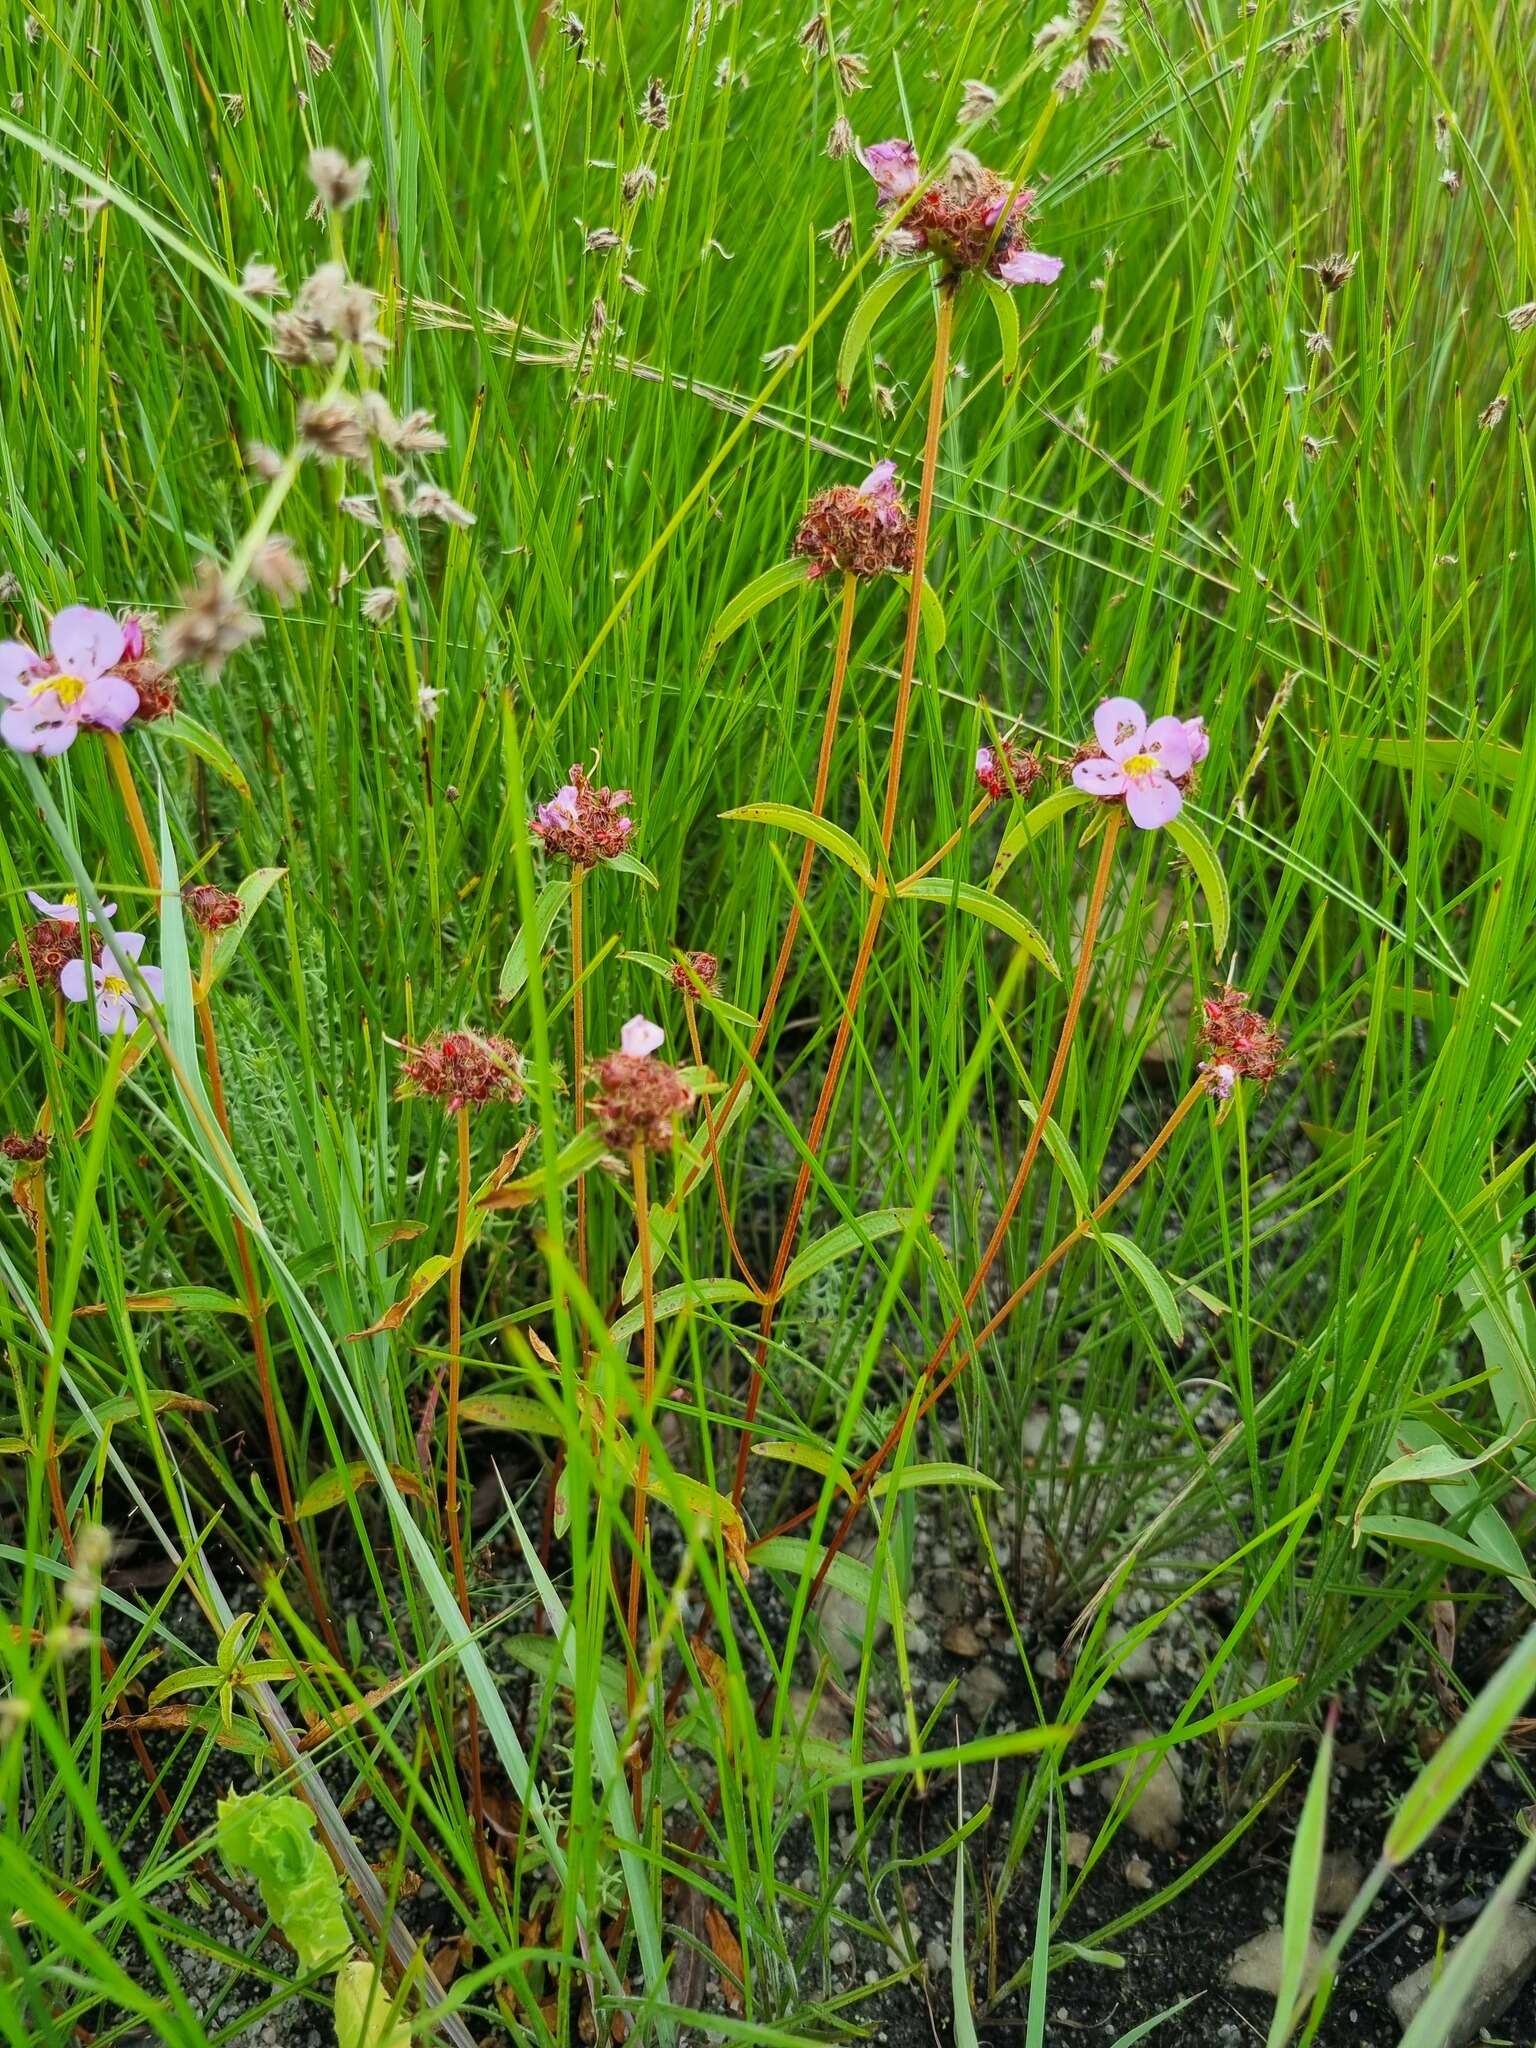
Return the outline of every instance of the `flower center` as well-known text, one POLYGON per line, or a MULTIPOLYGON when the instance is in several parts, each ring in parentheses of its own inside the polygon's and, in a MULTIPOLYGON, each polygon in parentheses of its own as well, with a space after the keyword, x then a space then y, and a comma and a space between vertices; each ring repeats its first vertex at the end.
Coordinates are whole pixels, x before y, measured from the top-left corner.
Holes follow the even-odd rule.
POLYGON ((1127 758, 1122 764, 1125 773, 1132 778, 1138 778, 1157 771, 1160 765, 1156 756, 1148 753, 1140 753, 1127 758))
POLYGON ((36 699, 50 693, 55 695, 63 707, 73 706, 85 692, 87 685, 85 679, 72 674, 62 673, 39 680, 30 687, 29 695, 36 699))
POLYGON ((103 994, 119 999, 128 997, 130 992, 127 981, 116 975, 108 974, 103 976, 100 986, 103 994))
POLYGON ((64 894, 61 899, 61 907, 68 909, 78 909, 78 896, 76 892, 70 891, 64 894))

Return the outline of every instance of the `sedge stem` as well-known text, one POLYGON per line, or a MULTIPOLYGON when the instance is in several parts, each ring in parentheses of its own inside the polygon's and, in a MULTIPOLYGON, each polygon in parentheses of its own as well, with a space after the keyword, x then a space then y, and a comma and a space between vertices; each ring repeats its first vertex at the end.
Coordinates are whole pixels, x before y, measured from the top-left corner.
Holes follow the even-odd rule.
MULTIPOLYGON (((654 1288, 650 1240, 647 1159, 643 1142, 637 1141, 630 1151, 641 1274, 643 1335, 641 1407, 636 1434, 638 1442, 633 1508, 633 1544, 626 1609, 626 1621, 630 1655, 627 1667, 627 1701, 629 1718, 633 1723, 638 1692, 640 1595, 648 1526, 649 1432, 654 1395, 656 1347, 654 1288)), ((642 1801, 640 1756, 637 1748, 632 1765, 632 1792, 637 1826, 640 1820, 642 1801)))
MULTIPOLYGON (((472 1620, 459 1507, 459 1444, 462 1359, 462 1269, 466 1249, 470 1202, 470 1139, 468 1107, 461 1103, 456 1110, 457 1202, 452 1262, 448 1278, 449 1345, 444 1507, 458 1606, 466 1625, 472 1620)), ((467 1702, 467 1737, 472 1815, 477 1854, 484 1869, 488 1858, 484 1821, 485 1811, 477 1708, 472 1693, 467 1702)))

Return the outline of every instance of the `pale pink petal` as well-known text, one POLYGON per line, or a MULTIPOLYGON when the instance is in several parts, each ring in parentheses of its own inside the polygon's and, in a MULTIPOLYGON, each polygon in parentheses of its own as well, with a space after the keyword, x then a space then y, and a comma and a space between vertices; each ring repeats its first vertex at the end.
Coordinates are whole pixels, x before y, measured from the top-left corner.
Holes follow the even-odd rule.
POLYGON ((76 605, 67 607, 53 618, 51 630, 51 646, 62 671, 92 681, 123 659, 125 637, 122 625, 109 614, 96 608, 76 605))
POLYGON ((51 902, 36 891, 27 890, 27 899, 44 917, 61 922, 78 922, 79 914, 78 906, 72 904, 51 902))
POLYGON ((134 932, 114 933, 113 938, 117 949, 128 959, 136 962, 140 958, 146 942, 145 934, 134 932))
POLYGON ((895 461, 887 458, 876 465, 858 488, 859 496, 889 498, 895 495, 894 481, 896 473, 895 461))
POLYGON ((858 160, 876 182, 882 203, 893 204, 907 197, 917 186, 919 174, 918 155, 910 140, 896 138, 857 149, 858 160))
POLYGON ((105 1035, 112 1036, 121 1031, 132 1031, 138 1023, 138 1014, 132 1002, 125 996, 103 991, 97 994, 96 1011, 99 1027, 105 1035))
POLYGON ((0 736, 17 752, 55 755, 67 749, 74 739, 78 726, 74 718, 66 715, 56 696, 50 691, 39 696, 28 695, 0 712, 0 736))
POLYGON ((1182 807, 1182 796, 1175 784, 1164 775, 1157 773, 1136 778, 1131 781, 1126 796, 1126 807, 1134 823, 1143 830, 1164 825, 1179 814, 1182 807))
POLYGON ((1077 787, 1094 796, 1104 798, 1120 796, 1126 791, 1127 778, 1124 770, 1117 762, 1102 758, 1092 758, 1075 764, 1072 771, 1073 782, 1077 787))
POLYGON ((664 1041, 665 1033, 658 1025, 638 1014, 625 1022, 621 1032, 621 1046, 624 1053, 633 1056, 646 1056, 657 1050, 664 1041))
POLYGON ((1137 751, 1146 729, 1145 715, 1140 705, 1126 696, 1108 698, 1100 704, 1094 715, 1094 729, 1101 749, 1111 759, 1120 760, 1137 751))
POLYGON ((1047 285, 1054 283, 1060 276, 1064 267, 1063 259, 1034 250, 1021 250, 1009 256, 997 266, 997 276, 1010 286, 1047 285))
POLYGON ((65 963, 60 973, 59 986, 62 993, 68 1000, 75 1002, 85 1002, 87 994, 85 965, 82 959, 74 958, 65 963))
POLYGON ((977 749, 975 757, 975 772, 978 777, 991 774, 994 766, 994 756, 992 751, 989 747, 983 746, 977 749))
POLYGON ((90 682, 79 700, 79 713, 84 721, 112 732, 120 732, 138 713, 140 702, 136 687, 124 677, 105 675, 90 682))
POLYGON ((1162 715, 1148 726, 1144 741, 1146 751, 1157 754, 1162 768, 1168 773, 1176 776, 1186 774, 1192 765, 1192 757, 1184 722, 1176 717, 1162 715))
POLYGON ((18 641, 7 640, 0 643, 0 695, 13 699, 21 698, 26 692, 28 685, 24 678, 39 666, 42 658, 30 647, 18 641))
POLYGON ((164 988, 162 970, 153 966, 142 966, 140 972, 143 980, 150 994, 157 1003, 163 1001, 164 988))
POLYGON ((1183 721, 1185 736, 1189 749, 1191 766, 1198 766, 1209 756, 1210 740, 1203 717, 1198 715, 1183 721))

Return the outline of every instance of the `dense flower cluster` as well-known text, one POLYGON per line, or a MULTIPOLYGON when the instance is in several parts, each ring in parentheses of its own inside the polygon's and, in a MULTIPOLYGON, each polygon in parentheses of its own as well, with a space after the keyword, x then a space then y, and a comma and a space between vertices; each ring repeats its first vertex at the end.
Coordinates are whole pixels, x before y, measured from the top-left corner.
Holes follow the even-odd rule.
POLYGON ((0 1138, 0 1155, 15 1164, 40 1164, 47 1156, 50 1146, 50 1138, 46 1133, 38 1132, 29 1133, 11 1132, 0 1138))
POLYGON ((1072 767, 1073 782, 1084 792, 1107 801, 1123 801, 1132 821, 1143 830, 1169 823, 1181 811, 1184 792, 1195 766, 1207 756, 1210 743, 1201 718, 1160 717, 1149 723, 1141 706, 1129 698, 1115 697, 1102 702, 1093 716, 1097 746, 1081 750, 1072 767))
POLYGON ((1248 1007, 1247 992, 1226 986, 1217 996, 1204 999, 1200 1042, 1211 1058, 1200 1064, 1208 1092, 1223 1101, 1231 1096, 1238 1078, 1250 1078, 1266 1086, 1274 1078, 1284 1061, 1282 1036, 1263 1015, 1248 1007))
POLYGON ((915 148, 909 140, 896 138, 859 149, 859 160, 875 181, 882 211, 905 207, 901 224, 889 237, 895 248, 930 256, 955 274, 981 269, 1008 286, 1054 283, 1063 269, 1062 259, 1032 249, 1025 224, 1036 195, 1031 188, 1015 192, 1011 184, 965 152, 955 152, 944 178, 924 185, 915 148))
POLYGON ((571 765, 568 782, 547 802, 540 806, 528 828, 543 840, 549 851, 563 855, 581 868, 592 868, 625 852, 635 824, 624 809, 632 801, 630 791, 594 786, 580 765, 571 765))
POLYGON ((713 991, 717 984, 720 964, 716 956, 706 951, 693 951, 686 955, 685 960, 676 962, 671 969, 672 984, 680 993, 693 994, 702 988, 706 992, 713 991))
POLYGON ((836 570, 867 579, 888 572, 909 575, 914 564, 915 528, 903 502, 894 461, 881 461, 859 486, 835 485, 811 499, 794 541, 794 553, 810 560, 809 576, 814 579, 836 570))
MULTIPOLYGON (((29 962, 39 988, 58 988, 65 966, 82 956, 81 932, 82 920, 77 899, 71 891, 56 903, 29 889, 28 900, 41 914, 39 921, 27 929, 21 940, 12 945, 9 956, 20 968, 25 957, 29 962)), ((102 943, 92 935, 91 944, 93 958, 100 959, 102 943)), ((116 913, 116 903, 103 904, 104 913, 110 917, 116 913)), ((83 922, 88 926, 93 920, 88 912, 83 922)))
POLYGON ((674 1124, 691 1106, 695 1097, 677 1069, 653 1056, 665 1039, 661 1028, 638 1014, 622 1027, 621 1049, 592 1064, 591 1073, 598 1087, 589 1104, 609 1146, 627 1152, 637 1144, 659 1152, 671 1148, 674 1124))
POLYGON ((995 748, 983 745, 977 749, 975 760, 975 777, 982 791, 994 801, 1004 801, 1014 796, 1027 797, 1043 773, 1041 762, 1033 752, 1003 738, 995 748))
POLYGON ((401 1068, 406 1092, 443 1100, 451 1112, 496 1101, 518 1104, 523 1100, 522 1057, 514 1042, 502 1037, 461 1030, 431 1035, 422 1045, 410 1051, 401 1068))
POLYGON ((182 892, 182 900, 187 913, 201 930, 210 935, 230 928, 239 922, 243 909, 239 896, 210 884, 196 884, 185 887, 182 892))

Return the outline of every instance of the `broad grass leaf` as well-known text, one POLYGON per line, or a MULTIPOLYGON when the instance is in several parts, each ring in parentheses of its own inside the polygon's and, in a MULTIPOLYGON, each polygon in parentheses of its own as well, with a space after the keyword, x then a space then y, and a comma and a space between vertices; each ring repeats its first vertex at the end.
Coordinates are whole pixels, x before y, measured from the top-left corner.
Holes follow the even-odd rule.
POLYGON ((852 870, 865 887, 874 890, 877 884, 863 852, 852 835, 826 818, 785 803, 763 802, 739 807, 719 814, 724 820, 751 822, 784 829, 811 840, 832 854, 852 870))
POLYGON ((490 1393, 466 1397, 461 1400, 459 1410, 461 1421, 498 1430, 561 1437, 564 1433, 564 1426, 560 1417, 541 1401, 531 1396, 490 1393))
POLYGON ((1324 1853, 1334 1744, 1332 1722, 1325 1729, 1294 1840, 1288 1872, 1282 1928, 1281 1974, 1266 2048, 1283 2048, 1293 2029, 1295 2010, 1306 1985, 1313 1924, 1324 1853))
POLYGON ((1020 346, 1020 324, 1017 301, 1012 290, 983 273, 983 281, 998 324, 1001 355, 1001 373, 1004 384, 1011 382, 1017 370, 1020 346))
POLYGON ((836 379, 839 404, 846 407, 851 389, 855 368, 882 314, 888 309, 907 282, 927 267, 924 263, 902 262, 890 266, 877 277, 856 305, 843 334, 837 358, 836 379))
MULTIPOLYGON (((696 1307, 734 1305, 755 1299, 753 1292, 745 1283, 727 1278, 716 1278, 681 1283, 659 1290, 654 1297, 654 1318, 658 1324, 696 1307)), ((644 1326, 643 1304, 627 1310, 610 1326, 610 1335, 616 1346, 628 1343, 644 1326)))
POLYGON ((1105 1231, 1097 1233, 1097 1240, 1115 1255, 1132 1273, 1145 1291, 1165 1331, 1175 1343, 1183 1343, 1184 1326, 1173 1290, 1148 1254, 1129 1237, 1121 1233, 1105 1231))
POLYGON ((1099 800, 1069 782, 1033 804, 1006 829, 986 885, 989 892, 995 890, 1021 852, 1051 826, 1060 822, 1073 811, 1099 800))
POLYGON ((1169 821, 1165 828, 1190 866, 1205 898, 1211 921, 1213 955, 1218 959, 1225 953, 1230 923, 1230 893, 1219 859, 1203 831, 1192 821, 1186 809, 1169 821))
POLYGON ((911 879, 899 885, 896 893, 903 900, 923 901, 959 910, 984 922, 1015 942, 1057 978, 1061 973, 1047 944, 1035 926, 1016 909, 994 893, 969 883, 956 882, 934 875, 911 879))
POLYGON ((1402 2037, 1400 2048, 1442 2048, 1453 2039, 1466 2038, 1456 2031, 1484 1972, 1489 1954, 1496 1948, 1536 1866, 1536 1838, 1527 1842, 1472 1928, 1448 1954, 1443 1970, 1402 2037))
POLYGON ((879 1499, 894 1493, 904 1493, 931 1487, 952 1486, 974 1491, 999 1492, 1003 1490, 1001 1482, 961 1463, 938 1461, 906 1466, 899 1471, 882 1475, 870 1489, 870 1498, 879 1499))
POLYGON ((498 1000, 503 1003, 511 1002, 525 985, 530 974, 534 955, 543 951, 557 917, 570 895, 571 885, 569 877, 547 881, 536 900, 530 940, 530 927, 525 925, 519 929, 503 962, 498 979, 498 1000))
POLYGON ((154 721, 150 730, 160 739, 175 742, 203 760, 243 798, 250 799, 251 791, 247 777, 223 741, 211 730, 178 709, 166 717, 154 721))
MULTIPOLYGON (((367 1461, 358 1460, 341 1467, 334 1467, 313 1482, 296 1505, 296 1519, 304 1520, 332 1510, 344 1503, 349 1495, 368 1488, 377 1483, 376 1476, 367 1461)), ((400 1493, 419 1500, 426 1497, 420 1475, 403 1466, 389 1465, 390 1480, 400 1493)))
POLYGON ((755 578, 726 603, 712 624, 704 649, 703 660, 707 664, 725 641, 759 611, 782 595, 817 581, 809 575, 810 564, 803 557, 794 557, 772 567, 755 578))
POLYGON ((918 1213, 911 1209, 898 1207, 872 1211, 838 1225, 802 1250, 791 1262, 784 1275, 781 1294, 786 1295, 842 1258, 867 1250, 873 1243, 904 1231, 918 1213))

